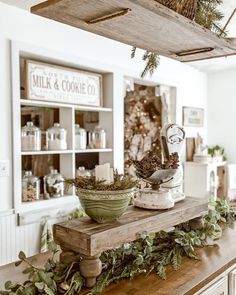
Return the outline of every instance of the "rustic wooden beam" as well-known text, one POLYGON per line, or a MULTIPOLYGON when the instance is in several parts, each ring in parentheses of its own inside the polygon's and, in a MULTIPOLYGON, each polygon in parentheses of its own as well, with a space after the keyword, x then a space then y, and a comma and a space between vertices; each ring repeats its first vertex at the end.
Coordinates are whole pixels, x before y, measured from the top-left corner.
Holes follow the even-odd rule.
POLYGON ((35 9, 35 11, 46 8, 59 2, 63 0, 48 0, 43 2, 42 2, 32 7, 31 9, 32 13, 35 9))

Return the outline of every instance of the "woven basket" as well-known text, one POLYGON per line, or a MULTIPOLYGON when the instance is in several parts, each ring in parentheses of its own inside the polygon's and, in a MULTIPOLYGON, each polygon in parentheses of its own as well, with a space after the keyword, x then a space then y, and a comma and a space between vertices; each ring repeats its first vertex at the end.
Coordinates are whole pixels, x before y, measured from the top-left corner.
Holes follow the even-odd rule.
POLYGON ((193 20, 196 12, 198 1, 199 0, 158 0, 156 1, 167 7, 188 18, 192 20, 193 20))

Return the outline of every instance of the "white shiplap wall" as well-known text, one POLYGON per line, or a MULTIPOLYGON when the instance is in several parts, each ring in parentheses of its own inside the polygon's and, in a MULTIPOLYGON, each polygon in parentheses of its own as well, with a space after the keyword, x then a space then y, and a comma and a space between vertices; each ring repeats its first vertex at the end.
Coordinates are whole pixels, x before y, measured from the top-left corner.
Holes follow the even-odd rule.
POLYGON ((31 256, 39 251, 40 237, 39 233, 41 232, 42 225, 39 223, 32 224, 21 226, 17 226, 17 215, 13 214, 4 216, 0 216, 0 266, 17 260, 17 254, 21 250, 25 252, 27 256, 31 256))

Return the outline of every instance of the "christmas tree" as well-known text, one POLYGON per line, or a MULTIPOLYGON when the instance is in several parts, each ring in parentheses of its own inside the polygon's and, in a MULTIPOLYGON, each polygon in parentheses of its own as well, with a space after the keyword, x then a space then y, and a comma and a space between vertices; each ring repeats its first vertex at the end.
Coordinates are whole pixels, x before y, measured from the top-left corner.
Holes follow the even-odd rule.
POLYGON ((155 154, 160 155, 161 151, 160 142, 159 137, 160 139, 161 120, 162 122, 161 112, 162 106, 160 97, 155 96, 155 87, 150 87, 135 85, 135 90, 127 93, 125 100, 125 170, 132 175, 135 175, 134 168, 132 164, 131 165, 131 160, 136 160, 140 161, 144 156, 151 152, 155 154))

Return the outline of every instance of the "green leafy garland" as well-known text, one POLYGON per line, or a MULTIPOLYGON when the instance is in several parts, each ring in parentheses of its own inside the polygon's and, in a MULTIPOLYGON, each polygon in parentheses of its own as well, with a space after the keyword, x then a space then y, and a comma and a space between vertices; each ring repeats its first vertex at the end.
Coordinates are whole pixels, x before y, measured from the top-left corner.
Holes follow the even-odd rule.
MULTIPOLYGON (((224 16, 223 13, 218 10, 218 6, 224 2, 221 0, 198 0, 197 3, 196 10, 194 14, 194 21, 205 28, 210 30, 218 34, 226 35, 226 32, 223 31, 219 22, 223 19, 224 16)), ((151 77, 155 70, 159 65, 160 61, 160 57, 158 53, 149 51, 145 51, 141 59, 146 63, 144 68, 141 74, 141 78, 143 78, 149 73, 151 77)), ((178 7, 179 0, 167 1, 155 0, 158 2, 176 11, 176 6, 178 7)), ((131 51, 131 58, 134 58, 136 53, 136 47, 133 47, 131 51)))
MULTIPOLYGON (((166 267, 171 264, 174 270, 178 270, 181 266, 182 257, 186 256, 190 258, 197 259, 196 248, 214 244, 215 240, 220 238, 222 233, 221 222, 233 228, 235 220, 235 213, 226 200, 220 200, 215 202, 210 203, 211 208, 200 224, 192 221, 177 226, 173 231, 167 232, 162 231, 157 233, 148 235, 144 234, 140 239, 123 245, 122 247, 104 252, 101 256, 103 267, 102 273, 98 278, 96 285, 86 294, 93 295, 102 292, 107 285, 125 278, 131 279, 141 273, 149 274, 154 271, 162 278, 166 278, 166 267)), ((54 256, 57 251, 57 245, 53 242, 49 247, 53 254, 48 260, 43 268, 38 268, 28 260, 22 251, 19 255, 19 260, 16 264, 26 263, 27 266, 23 273, 28 275, 28 280, 21 284, 15 284, 10 281, 5 283, 5 291, 0 291, 0 294, 7 295, 33 295, 44 294, 53 295, 57 294, 74 295, 81 291, 85 283, 79 271, 79 262, 75 262, 70 265, 65 265, 55 260, 54 256)), ((77 212, 76 216, 81 215, 77 212)))

